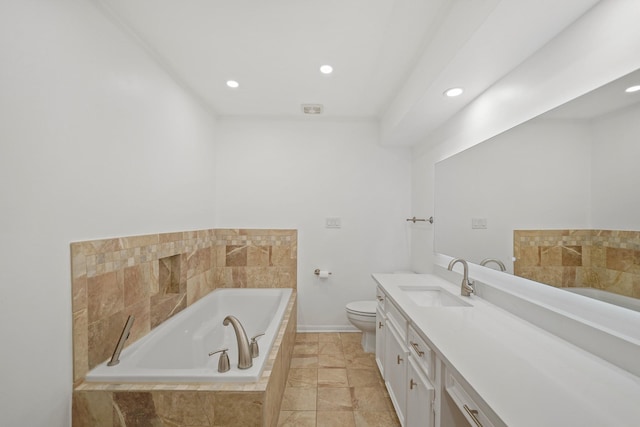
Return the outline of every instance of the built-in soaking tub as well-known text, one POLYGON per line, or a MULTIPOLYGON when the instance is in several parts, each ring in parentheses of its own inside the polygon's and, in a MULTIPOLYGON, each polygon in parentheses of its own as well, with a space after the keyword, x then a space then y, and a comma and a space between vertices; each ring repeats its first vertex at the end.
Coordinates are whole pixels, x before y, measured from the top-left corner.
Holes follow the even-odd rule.
POLYGON ((581 287, 567 287, 562 289, 598 300, 640 312, 640 300, 622 295, 595 288, 581 287))
POLYGON ((90 374, 91 382, 86 379, 74 387, 72 423, 74 427, 132 427, 142 425, 173 426, 180 425, 216 426, 225 425, 240 425, 250 427, 276 427, 296 334, 296 289, 270 289, 221 289, 213 292, 161 324, 121 353, 120 363, 114 367, 97 366, 90 374), (221 322, 228 313, 240 319, 249 337, 265 331, 265 336, 260 338, 260 356, 253 359, 254 366, 246 371, 237 369, 237 345, 232 325, 224 327, 221 322), (217 373, 218 353, 209 359, 208 353, 229 346, 231 370, 221 374, 217 373))
POLYGON ((279 289, 238 288, 232 289, 220 289, 212 292, 154 329, 147 335, 122 351, 119 364, 107 367, 106 362, 96 367, 87 374, 86 382, 122 382, 126 383, 145 382, 178 383, 207 382, 254 382, 259 379, 273 343, 276 337, 291 294, 291 289, 279 289), (242 324, 248 337, 265 334, 257 339, 260 349, 259 356, 253 359, 253 366, 247 369, 238 369, 238 348, 233 325, 223 326, 223 320, 228 315, 235 316, 242 324), (227 348, 231 370, 221 373, 217 371, 220 352, 210 357, 208 353, 227 348))

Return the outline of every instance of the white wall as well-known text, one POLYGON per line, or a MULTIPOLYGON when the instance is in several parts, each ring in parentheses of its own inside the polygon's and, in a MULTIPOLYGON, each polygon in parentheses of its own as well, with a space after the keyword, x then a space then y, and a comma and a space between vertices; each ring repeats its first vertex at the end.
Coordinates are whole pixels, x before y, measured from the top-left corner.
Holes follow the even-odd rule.
MULTIPOLYGON (((435 163, 511 128, 608 82, 640 68, 640 57, 629 53, 640 51, 640 26, 636 25, 640 17, 640 2, 633 0, 608 0, 601 2, 556 38, 485 92, 440 128, 425 138, 422 144, 414 148, 413 159, 414 183, 421 177, 432 177, 435 163)), ((417 271, 431 271, 433 262, 433 234, 420 231, 413 234, 412 268, 417 271), (430 238, 428 243, 419 239, 430 238)), ((413 203, 428 211, 434 209, 433 192, 433 180, 419 185, 414 185, 413 203)))
POLYGON ((408 150, 378 146, 378 128, 376 123, 365 121, 345 121, 220 119, 216 171, 217 195, 220 201, 217 214, 219 227, 272 228, 295 228, 299 230, 298 260, 298 330, 351 329, 343 309, 348 301, 374 298, 375 286, 370 276, 371 272, 387 272, 408 267, 409 251, 408 228, 405 219, 412 216, 410 205, 410 159, 408 150), (341 217, 341 229, 325 229, 325 217, 341 217), (331 270, 334 275, 322 281, 312 274, 315 268, 331 270))
POLYGON ((71 298, 69 245, 71 241, 209 227, 214 226, 214 119, 88 1, 76 0, 52 1, 17 0, 0 2, 0 203, 0 262, 2 363, 0 367, 0 426, 69 426, 72 380, 71 298))
POLYGON ((593 172, 592 191, 592 220, 593 228, 600 229, 611 229, 638 230, 638 222, 640 218, 640 197, 638 197, 638 183, 640 183, 640 168, 638 162, 640 158, 640 144, 637 139, 640 134, 640 105, 634 106, 608 115, 594 122, 591 127, 594 137, 592 168, 593 172))

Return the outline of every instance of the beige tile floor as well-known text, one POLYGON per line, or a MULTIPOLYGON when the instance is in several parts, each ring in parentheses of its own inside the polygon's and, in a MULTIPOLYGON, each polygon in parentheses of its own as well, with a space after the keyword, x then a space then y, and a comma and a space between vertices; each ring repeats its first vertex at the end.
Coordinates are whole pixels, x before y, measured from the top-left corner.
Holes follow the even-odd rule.
POLYGON ((391 427, 400 425, 372 354, 365 353, 360 345, 361 333, 298 333, 282 403, 278 423, 279 427, 291 426, 302 427, 391 427))

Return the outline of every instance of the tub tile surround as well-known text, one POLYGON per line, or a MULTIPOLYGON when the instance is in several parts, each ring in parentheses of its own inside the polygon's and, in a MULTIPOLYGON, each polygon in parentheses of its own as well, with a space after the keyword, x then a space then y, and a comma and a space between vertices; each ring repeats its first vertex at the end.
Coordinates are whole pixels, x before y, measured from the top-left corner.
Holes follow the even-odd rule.
POLYGON ((279 417, 282 397, 284 393, 296 338, 297 318, 296 291, 290 298, 283 320, 261 376, 257 382, 247 383, 198 383, 180 384, 150 383, 128 384, 83 382, 75 388, 73 395, 72 418, 73 426, 109 427, 162 426, 198 426, 202 427, 223 426, 254 426, 258 427, 275 426, 279 417))
POLYGON ((516 258, 513 274, 557 287, 591 287, 631 297, 640 298, 640 231, 601 230, 514 230, 514 254, 516 258))
POLYGON ((263 287, 296 288, 297 250, 297 232, 293 230, 210 229, 79 242, 71 244, 73 312, 74 364, 74 383, 81 381, 89 370, 109 358, 128 315, 136 317, 127 345, 148 333, 153 328, 217 288, 232 287, 263 287))
POLYGON ((73 426, 196 425, 235 425, 236 420, 251 419, 245 425, 273 425, 277 420, 296 330, 297 230, 211 229, 71 243, 74 365, 73 426), (208 384, 115 384, 83 383, 86 372, 110 357, 128 315, 136 316, 127 345, 147 334, 153 328, 214 290, 226 287, 270 287, 294 289, 285 317, 261 378, 258 382, 239 384, 226 383, 208 384), (235 420, 226 424, 225 417, 235 420))

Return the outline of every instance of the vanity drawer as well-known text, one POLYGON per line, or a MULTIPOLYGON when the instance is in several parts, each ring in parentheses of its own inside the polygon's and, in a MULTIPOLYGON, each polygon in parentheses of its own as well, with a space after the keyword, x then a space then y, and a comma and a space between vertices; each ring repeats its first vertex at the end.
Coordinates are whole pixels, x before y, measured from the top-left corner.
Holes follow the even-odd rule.
POLYGON ((402 313, 397 307, 390 299, 386 298, 385 301, 385 310, 387 314, 388 321, 392 322, 400 334, 402 339, 406 341, 408 323, 406 319, 402 313))
POLYGON ((496 427, 505 425, 497 417, 475 394, 468 385, 465 385, 462 379, 447 369, 445 387, 447 393, 451 398, 459 409, 462 414, 471 426, 480 427, 496 427))
POLYGON ((386 295, 383 290, 379 287, 377 287, 376 290, 376 296, 377 302, 379 307, 384 310, 385 305, 386 295))
POLYGON ((435 380, 435 355, 433 351, 414 329, 411 325, 408 329, 408 344, 412 355, 418 364, 424 371, 428 379, 435 380))

